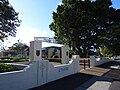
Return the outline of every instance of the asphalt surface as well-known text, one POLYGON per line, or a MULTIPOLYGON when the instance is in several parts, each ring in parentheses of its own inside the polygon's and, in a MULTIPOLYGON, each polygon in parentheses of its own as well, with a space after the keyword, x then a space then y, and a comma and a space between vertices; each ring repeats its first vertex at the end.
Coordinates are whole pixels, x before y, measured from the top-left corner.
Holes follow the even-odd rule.
POLYGON ((82 84, 84 83, 93 77, 93 75, 91 75, 80 73, 76 73, 78 74, 71 75, 58 80, 51 82, 41 86, 30 89, 31 90, 73 90, 78 87, 82 84))

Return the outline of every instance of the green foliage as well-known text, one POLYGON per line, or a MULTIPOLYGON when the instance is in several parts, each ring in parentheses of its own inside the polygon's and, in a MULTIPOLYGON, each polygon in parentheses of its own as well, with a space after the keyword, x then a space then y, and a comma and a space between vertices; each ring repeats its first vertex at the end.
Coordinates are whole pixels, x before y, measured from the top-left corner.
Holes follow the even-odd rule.
POLYGON ((4 38, 5 38, 9 36, 10 35, 11 36, 15 36, 17 29, 16 31, 16 27, 20 26, 20 22, 21 22, 18 18, 18 13, 16 12, 15 11, 11 5, 10 4, 8 0, 0 0, 0 40, 2 40, 3 42, 4 38))
POLYGON ((96 51, 96 55, 99 56, 101 55, 100 50, 101 49, 97 49, 96 51))
MULTIPOLYGON (((9 46, 9 49, 12 50, 16 51, 17 54, 22 54, 24 53, 24 49, 29 48, 29 46, 24 43, 20 42, 19 43, 19 39, 18 42, 13 44, 10 48, 9 46)), ((23 55, 21 55, 21 56, 22 56, 23 55)))
POLYGON ((17 70, 17 68, 13 66, 8 64, 0 63, 0 73, 5 72, 13 71, 17 70))
POLYGON ((72 55, 77 55, 77 52, 72 50, 69 50, 69 57, 72 58, 72 55))
POLYGON ((1 60, 10 59, 14 59, 11 57, 0 57, 1 60))
POLYGON ((28 61, 28 59, 18 58, 13 58, 12 61, 17 62, 23 62, 28 61))
POLYGON ((7 63, 20 62, 24 62, 29 61, 29 58, 22 58, 10 57, 5 57, 1 58, 0 59, 1 59, 0 62, 1 63, 7 63))
POLYGON ((48 58, 44 60, 49 60, 49 62, 61 62, 61 58, 48 58))
POLYGON ((105 48, 101 48, 100 53, 105 57, 111 57, 112 55, 112 53, 108 48, 104 47, 105 48))
MULTIPOLYGON (((111 29, 112 34, 109 34, 110 39, 109 40, 109 44, 105 45, 112 51, 113 55, 120 55, 120 50, 119 52, 120 44, 120 25, 113 25, 112 24, 111 29)), ((120 13, 119 12, 119 14, 120 14, 120 13)))
POLYGON ((117 24, 120 25, 120 10, 117 10, 115 9, 111 6, 112 4, 111 0, 98 0, 94 1, 90 0, 62 0, 62 4, 60 5, 58 5, 56 12, 53 12, 53 21, 49 26, 51 30, 55 32, 55 37, 59 40, 70 46, 71 50, 78 54, 82 57, 88 57, 89 51, 90 53, 91 46, 98 46, 100 47, 102 45, 106 46, 110 44, 111 37, 109 35, 111 34, 112 37, 114 29, 110 27, 117 24))

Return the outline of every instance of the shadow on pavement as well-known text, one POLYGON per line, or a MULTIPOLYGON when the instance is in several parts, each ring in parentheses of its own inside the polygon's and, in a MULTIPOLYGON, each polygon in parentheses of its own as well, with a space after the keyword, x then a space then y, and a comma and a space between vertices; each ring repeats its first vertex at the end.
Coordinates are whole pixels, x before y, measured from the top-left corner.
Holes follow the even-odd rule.
POLYGON ((82 84, 84 83, 93 77, 93 75, 91 75, 80 73, 76 73, 78 74, 71 75, 58 80, 54 81, 51 82, 41 86, 30 89, 28 90, 73 90, 78 87, 82 84))

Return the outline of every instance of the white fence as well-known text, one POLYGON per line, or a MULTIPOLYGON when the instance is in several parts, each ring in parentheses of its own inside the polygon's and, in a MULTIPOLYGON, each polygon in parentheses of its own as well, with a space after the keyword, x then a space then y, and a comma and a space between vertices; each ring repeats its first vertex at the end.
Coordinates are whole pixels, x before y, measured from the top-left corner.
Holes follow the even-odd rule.
POLYGON ((97 57, 93 56, 90 56, 90 67, 98 66, 108 62, 111 61, 113 60, 108 58, 103 57, 99 57, 95 56, 97 57))
POLYGON ((46 61, 38 60, 34 61, 23 70, 11 72, 4 73, 0 73, 0 90, 24 90, 38 86, 42 85, 51 81, 53 81, 72 74, 78 73, 80 69, 79 62, 80 59, 79 56, 73 56, 73 57, 69 63, 68 64, 60 65, 55 67, 50 63, 48 62, 50 61, 44 60, 46 61))

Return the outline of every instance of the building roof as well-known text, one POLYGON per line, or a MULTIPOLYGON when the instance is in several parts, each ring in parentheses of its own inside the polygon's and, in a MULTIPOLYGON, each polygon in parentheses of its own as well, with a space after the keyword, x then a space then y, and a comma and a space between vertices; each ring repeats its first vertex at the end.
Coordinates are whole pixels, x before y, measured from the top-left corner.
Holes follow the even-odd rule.
POLYGON ((54 47, 52 46, 57 47, 61 47, 65 45, 61 44, 58 44, 47 42, 42 42, 42 48, 50 47, 54 47))

